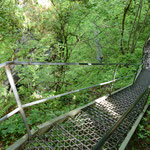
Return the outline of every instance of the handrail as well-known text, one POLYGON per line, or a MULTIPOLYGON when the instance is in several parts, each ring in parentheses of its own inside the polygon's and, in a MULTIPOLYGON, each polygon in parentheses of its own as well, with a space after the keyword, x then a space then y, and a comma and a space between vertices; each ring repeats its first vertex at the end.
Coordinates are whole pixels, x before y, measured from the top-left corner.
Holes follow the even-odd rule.
POLYGON ((17 108, 15 109, 6 115, 1 118, 0 119, 0 123, 12 116, 18 112, 19 112, 19 108, 17 108))
POLYGON ((7 61, 7 62, 0 64, 0 68, 5 67, 7 65, 13 64, 11 63, 14 61, 7 61))
POLYGON ((81 65, 85 66, 83 65, 87 66, 85 65, 89 66, 93 65, 95 66, 99 65, 102 66, 117 65, 137 65, 135 66, 142 64, 140 63, 60 63, 46 62, 28 62, 14 61, 7 61, 7 62, 0 64, 0 68, 5 67, 7 65, 52 65, 50 66, 57 65, 63 66, 74 65, 81 65))
POLYGON ((6 73, 10 84, 11 86, 11 88, 14 94, 15 99, 17 104, 22 118, 25 126, 27 130, 29 138, 31 137, 31 132, 29 126, 27 122, 27 119, 21 103, 19 95, 16 87, 15 84, 12 73, 11 74, 10 66, 5 66, 6 73))
POLYGON ((30 103, 24 104, 23 107, 24 108, 34 105, 42 103, 52 99, 60 98, 59 97, 71 94, 84 90, 91 88, 100 86, 109 84, 122 79, 125 78, 135 75, 133 74, 131 75, 125 76, 118 79, 113 80, 106 82, 91 86, 85 88, 79 89, 65 93, 50 97, 49 97, 45 99, 38 100, 30 103))
POLYGON ((123 122, 126 117, 133 109, 136 105, 138 103, 148 90, 148 88, 146 89, 145 90, 137 99, 129 108, 121 117, 115 124, 116 125, 112 126, 113 127, 109 129, 106 133, 99 141, 94 147, 92 150, 101 150, 103 145, 110 136, 111 134, 112 136, 112 134, 119 125, 123 122))
MULTIPOLYGON (((50 66, 58 65, 62 66, 64 65, 68 66, 69 65, 81 65, 81 66, 85 65, 89 66, 94 65, 92 66, 101 65, 114 65, 118 67, 120 65, 140 65, 138 64, 132 64, 114 63, 105 63, 107 64, 101 63, 61 63, 43 62, 25 62, 13 61, 10 61, 0 64, 0 68, 5 67, 5 69, 7 76, 15 97, 18 107, 19 108, 17 108, 8 114, 1 118, 0 119, 0 123, 5 120, 11 116, 15 114, 16 114, 19 110, 23 120, 26 127, 29 138, 31 137, 31 134, 29 126, 27 122, 27 119, 23 109, 24 108, 38 104, 45 102, 49 100, 57 98, 63 96, 71 94, 84 90, 94 87, 100 86, 112 83, 118 80, 132 76, 133 74, 132 75, 128 75, 117 79, 115 79, 117 69, 115 69, 114 74, 113 80, 106 82, 95 85, 92 85, 92 86, 80 89, 79 89, 65 93, 54 96, 39 100, 29 103, 22 105, 20 100, 19 95, 14 82, 13 76, 12 74, 9 66, 12 65, 52 65, 50 66)), ((113 83, 112 86, 113 88, 113 83)))
MULTIPOLYGON (((113 80, 102 83, 95 85, 90 86, 85 88, 79 89, 72 91, 64 93, 50 97, 49 97, 45 99, 38 100, 33 102, 22 105, 22 108, 26 108, 31 106, 45 102, 49 100, 59 98, 59 97, 71 94, 84 90, 95 87, 100 86, 106 85, 122 79, 130 77, 136 74, 132 74, 130 75, 124 76, 114 80, 113 78, 113 80)), ((1 118, 0 119, 0 123, 12 116, 18 112, 19 112, 19 108, 16 108, 16 109, 12 111, 6 115, 1 118)))

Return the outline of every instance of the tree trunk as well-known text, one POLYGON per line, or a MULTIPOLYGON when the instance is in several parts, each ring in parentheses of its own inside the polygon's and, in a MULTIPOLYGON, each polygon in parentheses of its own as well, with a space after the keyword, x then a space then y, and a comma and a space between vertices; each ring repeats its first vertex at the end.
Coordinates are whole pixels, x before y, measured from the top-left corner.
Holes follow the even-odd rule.
POLYGON ((122 22, 122 26, 121 35, 120 46, 120 50, 122 54, 125 54, 123 47, 123 41, 124 29, 126 16, 132 1, 133 0, 128 0, 126 5, 124 9, 124 12, 122 22))
POLYGON ((142 4, 143 0, 140 0, 139 9, 140 7, 139 11, 139 15, 137 23, 135 29, 133 37, 132 45, 131 49, 131 53, 134 53, 135 51, 135 42, 136 34, 139 23, 141 15, 142 8, 142 4))

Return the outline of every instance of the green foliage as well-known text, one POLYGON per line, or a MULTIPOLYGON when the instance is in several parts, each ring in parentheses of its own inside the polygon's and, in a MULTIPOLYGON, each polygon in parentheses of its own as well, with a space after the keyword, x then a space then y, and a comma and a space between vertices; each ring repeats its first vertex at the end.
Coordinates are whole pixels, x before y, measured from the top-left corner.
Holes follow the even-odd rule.
MULTIPOLYGON (((150 141, 148 140, 150 136, 150 124, 149 126, 150 119, 149 121, 150 115, 150 111, 148 108, 148 112, 147 110, 146 114, 142 120, 142 123, 138 126, 138 130, 137 134, 139 139, 143 139, 146 140, 147 143, 149 143, 150 141)), ((150 97, 148 100, 148 103, 150 103, 150 97)))
MULTIPOLYGON (((150 124, 149 126, 150 120, 150 112, 149 107, 148 109, 144 115, 144 118, 143 116, 142 120, 139 125, 135 133, 129 143, 127 148, 130 149, 136 150, 147 149, 149 148, 150 138, 150 124)), ((150 103, 150 98, 148 98, 148 103, 150 103)))
POLYGON ((4 62, 13 59, 14 51, 17 47, 16 42, 20 36, 21 35, 20 33, 21 27, 20 20, 17 16, 16 14, 17 12, 17 7, 15 5, 14 1, 10 1, 8 0, 4 1, 2 0, 1 5, 2 5, 0 11, 0 24, 1 22, 0 31, 0 42, 1 40, 0 49, 1 49, 0 54, 0 58, 1 62, 4 62))
MULTIPOLYGON (((142 56, 142 48, 149 29, 149 20, 147 19, 143 27, 142 24, 149 6, 145 0, 144 2, 140 21, 136 30, 139 34, 142 26, 143 28, 142 32, 140 35, 135 48, 135 52, 131 54, 131 45, 128 50, 127 46, 129 36, 135 15, 138 6, 138 2, 134 1, 131 6, 127 15, 125 26, 125 30, 123 39, 123 43, 125 54, 121 55, 119 43, 120 43, 121 25, 124 7, 126 6, 125 1, 120 1, 116 0, 110 1, 105 0, 101 1, 95 0, 82 1, 74 0, 70 1, 70 0, 53 1, 48 9, 46 6, 39 5, 37 0, 27 1, 23 1, 23 5, 14 0, 3 0, 0 3, 1 8, 0 9, 0 63, 10 60, 29 61, 70 62, 97 62, 95 38, 99 40, 104 63, 114 62, 129 63, 140 63, 142 56)), ((17 66, 11 69, 16 72, 15 77, 17 77, 16 84, 22 104, 23 104, 52 96, 69 91, 78 89, 108 81, 113 79, 113 77, 115 66, 38 66, 17 66)), ((85 104, 101 96, 110 92, 110 85, 89 89, 84 91, 52 100, 43 104, 36 105, 31 108, 25 109, 29 124, 33 129, 37 125, 85 104)), ((15 115, 9 119, 0 126, 0 138, 2 142, 6 147, 19 138, 26 132, 20 115, 15 115)), ((16 103, 7 82, 4 70, 0 70, 0 116, 4 115, 16 108, 16 103)), ((117 70, 116 78, 135 73, 137 67, 133 66, 119 66, 117 70)), ((128 78, 114 84, 114 90, 118 89, 132 83, 133 78, 128 78)), ((145 138, 146 134, 141 128, 142 133, 140 133, 139 137, 145 138)), ((130 43, 135 40, 131 38, 130 43)))
POLYGON ((0 129, 0 133, 2 140, 1 142, 5 142, 5 146, 9 145, 10 143, 14 141, 19 137, 24 134, 25 134, 25 129, 23 121, 21 118, 20 114, 19 114, 17 115, 16 115, 12 117, 7 121, 1 124, 0 129))

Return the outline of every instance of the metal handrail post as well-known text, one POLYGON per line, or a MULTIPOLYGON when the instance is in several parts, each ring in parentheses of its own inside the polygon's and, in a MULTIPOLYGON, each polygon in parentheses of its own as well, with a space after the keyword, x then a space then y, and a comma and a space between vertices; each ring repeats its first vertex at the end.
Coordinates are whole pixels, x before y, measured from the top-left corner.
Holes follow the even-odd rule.
POLYGON ((114 71, 113 81, 111 87, 111 91, 112 93, 114 83, 115 81, 115 79, 117 71, 119 65, 117 64, 114 71))
MULTIPOLYGON (((49 100, 55 99, 59 97, 75 93, 85 90, 91 88, 100 86, 107 85, 115 81, 113 81, 113 80, 111 81, 110 81, 102 83, 95 85, 90 86, 85 88, 79 89, 65 93, 64 93, 50 97, 52 96, 50 96, 47 98, 35 101, 30 103, 25 103, 27 104, 22 105, 22 108, 26 108, 37 104, 43 103, 49 100)), ((1 118, 0 119, 0 123, 7 119, 18 112, 19 110, 19 108, 17 108, 15 109, 1 118)), ((116 79, 115 80, 116 81, 118 81, 125 78, 133 76, 135 74, 131 74, 131 75, 126 76, 116 79)))
POLYGON ((133 83, 135 83, 135 82, 143 68, 143 63, 139 65, 138 65, 136 74, 135 75, 133 83))
POLYGON ((6 73, 10 84, 14 94, 15 98, 16 101, 21 115, 25 125, 26 129, 27 129, 28 137, 31 138, 31 132, 27 122, 27 118, 26 117, 21 103, 17 89, 15 85, 15 84, 10 68, 8 64, 7 66, 5 66, 6 73))

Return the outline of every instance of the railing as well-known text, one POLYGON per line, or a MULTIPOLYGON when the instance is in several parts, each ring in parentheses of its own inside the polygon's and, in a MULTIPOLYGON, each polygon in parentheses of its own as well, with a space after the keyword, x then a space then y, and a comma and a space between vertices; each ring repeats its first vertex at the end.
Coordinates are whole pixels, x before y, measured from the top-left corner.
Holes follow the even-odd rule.
POLYGON ((67 65, 90 65, 88 66, 93 65, 99 65, 103 66, 104 64, 104 66, 113 65, 125 65, 123 66, 127 65, 125 66, 134 65, 138 66, 142 63, 137 64, 139 63, 135 64, 134 62, 133 64, 131 63, 127 64, 129 63, 124 64, 126 63, 58 63, 44 62, 25 62, 13 61, 10 61, 0 64, 0 68, 1 68, 7 65, 53 65, 51 66, 56 65, 60 65, 60 66, 64 65, 62 66, 67 65))
MULTIPOLYGON (((114 63, 109 63, 105 64, 101 63, 59 63, 41 62, 22 62, 10 61, 2 64, 0 64, 0 68, 5 67, 5 70, 10 84, 14 94, 16 102, 17 102, 18 108, 15 109, 6 115, 1 118, 0 119, 0 123, 5 120, 12 116, 18 112, 20 111, 20 113, 24 122, 28 135, 29 138, 31 138, 31 132, 29 126, 27 122, 27 119, 24 112, 24 108, 32 106, 38 104, 43 103, 49 100, 58 98, 59 97, 71 94, 76 93, 80 91, 95 87, 101 86, 103 85, 112 84, 111 86, 111 90, 112 92, 113 84, 114 82, 122 79, 130 77, 134 75, 135 75, 135 74, 124 76, 116 79, 116 75, 118 66, 121 65, 125 66, 134 65, 139 67, 140 69, 141 64, 132 64, 114 63), (113 80, 106 82, 95 85, 94 85, 80 89, 79 89, 72 91, 57 95, 43 99, 39 100, 29 103, 22 105, 20 100, 19 96, 14 80, 10 69, 10 65, 53 65, 62 65, 60 66, 69 65, 81 65, 92 66, 90 65, 108 66, 112 65, 116 66, 114 70, 113 80)), ((136 79, 139 71, 136 74, 135 79, 136 79)))
MULTIPOLYGON (((148 89, 146 89, 139 97, 129 108, 126 112, 123 113, 123 114, 117 122, 109 129, 106 133, 99 141, 93 148, 92 150, 101 150, 103 145, 110 136, 111 134, 112 136, 112 134, 124 120, 127 116, 133 109, 136 105, 141 99, 148 91, 148 89)), ((146 99, 148 99, 149 94, 148 94, 146 99)))

